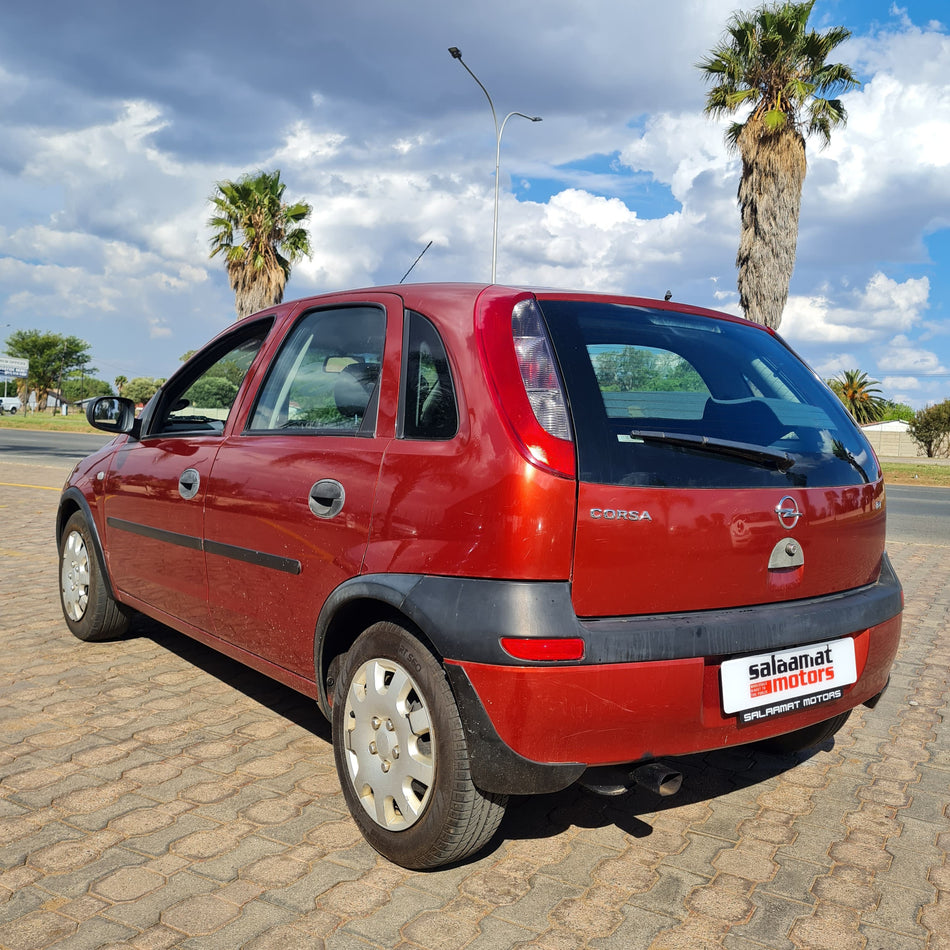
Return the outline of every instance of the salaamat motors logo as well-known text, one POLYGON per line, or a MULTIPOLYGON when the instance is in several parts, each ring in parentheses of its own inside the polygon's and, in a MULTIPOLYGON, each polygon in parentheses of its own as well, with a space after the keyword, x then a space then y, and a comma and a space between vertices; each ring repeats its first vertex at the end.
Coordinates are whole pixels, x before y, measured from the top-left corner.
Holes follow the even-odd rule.
POLYGON ((775 716, 799 711, 843 698, 844 687, 857 681, 855 646, 851 637, 781 651, 725 660, 720 667, 723 709, 727 714, 736 713, 743 724, 775 716))
POLYGON ((748 670, 750 685, 750 698, 755 699, 806 687, 820 688, 824 685, 833 683, 835 679, 835 672, 831 645, 826 645, 823 649, 784 656, 771 655, 767 660, 750 664, 748 670))

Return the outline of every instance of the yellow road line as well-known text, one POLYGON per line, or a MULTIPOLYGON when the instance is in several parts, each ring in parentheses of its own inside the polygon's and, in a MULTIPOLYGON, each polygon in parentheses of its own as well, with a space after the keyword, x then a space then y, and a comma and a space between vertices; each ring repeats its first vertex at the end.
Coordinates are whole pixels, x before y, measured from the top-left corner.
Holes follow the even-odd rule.
POLYGON ((0 487, 13 487, 34 489, 41 490, 46 490, 59 492, 62 489, 58 487, 42 486, 28 484, 0 482, 0 487))

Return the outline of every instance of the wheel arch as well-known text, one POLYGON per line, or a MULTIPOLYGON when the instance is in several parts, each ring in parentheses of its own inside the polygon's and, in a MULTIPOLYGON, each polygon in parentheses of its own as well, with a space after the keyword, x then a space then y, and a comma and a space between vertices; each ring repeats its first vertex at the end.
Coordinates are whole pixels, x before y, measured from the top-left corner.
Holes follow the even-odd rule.
MULTIPOLYGON (((381 574, 364 576, 345 582, 328 598, 318 621, 315 639, 315 671, 320 709, 329 720, 332 714, 327 688, 328 677, 335 673, 334 662, 341 658, 360 634, 375 622, 389 620, 404 627, 425 646, 442 667, 460 712, 470 754, 473 780, 481 790, 497 794, 526 794, 558 791, 570 785, 584 771, 584 764, 535 762, 524 758, 506 745, 495 729, 490 717, 462 668, 445 658, 454 656, 460 641, 452 634, 450 618, 469 612, 472 601, 463 596, 460 603, 445 595, 460 581, 452 578, 434 578, 424 575, 381 574), (435 579, 435 591, 426 591, 435 579)), ((475 592, 484 590, 476 584, 475 592)))
POLYGON ((329 720, 332 714, 330 696, 335 671, 334 662, 344 655, 363 631, 379 621, 389 621, 401 625, 421 641, 441 665, 444 657, 429 634, 431 626, 412 609, 409 595, 420 579, 417 575, 379 575, 355 578, 345 582, 332 593, 322 608, 317 624, 314 641, 314 667, 320 709, 329 720))
POLYGON ((62 534, 69 519, 78 511, 83 514, 92 538, 94 550, 100 575, 109 595, 117 602, 121 602, 106 566, 106 561, 96 519, 86 498, 76 487, 66 488, 61 496, 56 517, 56 542, 58 550, 62 538, 62 534))

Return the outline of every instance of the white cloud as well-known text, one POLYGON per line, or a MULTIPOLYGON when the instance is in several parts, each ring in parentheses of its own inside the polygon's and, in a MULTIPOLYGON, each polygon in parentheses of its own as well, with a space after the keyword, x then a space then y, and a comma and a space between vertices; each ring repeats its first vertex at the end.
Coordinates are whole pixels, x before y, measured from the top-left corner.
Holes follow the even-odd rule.
POLYGON ((920 390, 922 385, 920 380, 914 377, 898 376, 884 376, 881 382, 883 388, 888 391, 903 390, 920 390))
POLYGON ((859 365, 859 361, 854 353, 842 351, 829 354, 823 361, 812 365, 816 372, 824 379, 828 379, 846 370, 851 369, 859 365))
POLYGON ((739 169, 738 159, 728 154, 724 143, 722 126, 698 113, 675 115, 663 113, 650 118, 640 136, 622 148, 621 157, 623 163, 636 170, 649 172, 659 180, 670 185, 674 197, 682 203, 686 203, 699 176, 711 176, 716 183, 730 193, 733 212, 739 169), (689 142, 689 147, 684 149, 683 142, 689 142))
POLYGON ((157 150, 148 147, 148 139, 167 126, 158 107, 148 102, 131 101, 123 104, 119 114, 111 123, 72 131, 37 135, 35 142, 39 147, 26 171, 27 176, 43 179, 61 178, 65 172, 73 181, 93 179, 109 181, 122 176, 126 169, 126 158, 134 154, 143 155, 158 162, 164 173, 175 173, 180 170, 157 150))
POLYGON ((835 292, 826 286, 824 294, 790 297, 784 314, 781 331, 790 340, 820 341, 830 343, 880 339, 896 330, 909 330, 920 322, 921 315, 928 305, 929 283, 927 278, 911 278, 903 282, 898 282, 879 272, 873 275, 862 290, 845 289, 835 292))
POLYGON ((897 335, 888 342, 886 349, 878 358, 877 364, 882 371, 889 372, 906 371, 921 374, 932 374, 948 372, 947 368, 941 364, 939 357, 931 351, 915 346, 909 338, 903 335, 897 335))
POLYGON ((809 170, 804 189, 797 275, 809 277, 830 266, 854 270, 866 261, 881 260, 927 263, 924 235, 950 225, 950 87, 945 80, 950 68, 950 36, 935 29, 922 29, 906 23, 897 31, 881 31, 874 36, 853 39, 844 50, 868 78, 863 86, 841 97, 848 111, 847 127, 834 131, 830 147, 820 151, 817 141, 809 144, 809 170))
POLYGON ((297 164, 314 161, 324 162, 339 154, 341 147, 346 141, 346 136, 336 132, 318 132, 310 127, 305 121, 301 120, 292 125, 286 136, 285 143, 273 156, 278 165, 287 162, 297 164))

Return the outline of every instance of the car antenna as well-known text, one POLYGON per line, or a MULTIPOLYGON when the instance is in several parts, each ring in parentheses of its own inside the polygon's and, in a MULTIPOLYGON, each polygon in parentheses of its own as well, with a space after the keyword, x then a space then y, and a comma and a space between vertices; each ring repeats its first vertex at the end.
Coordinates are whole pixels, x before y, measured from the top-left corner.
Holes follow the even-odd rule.
POLYGON ((403 276, 398 283, 402 284, 416 265, 432 244, 432 240, 431 239, 415 260, 407 271, 403 276))

